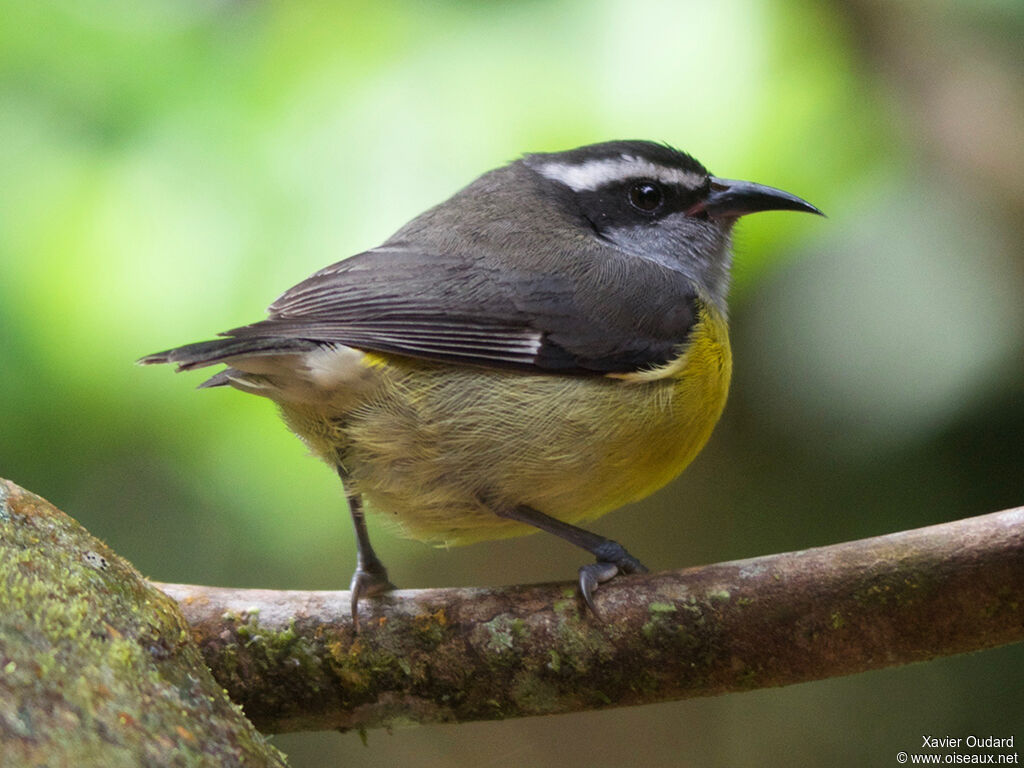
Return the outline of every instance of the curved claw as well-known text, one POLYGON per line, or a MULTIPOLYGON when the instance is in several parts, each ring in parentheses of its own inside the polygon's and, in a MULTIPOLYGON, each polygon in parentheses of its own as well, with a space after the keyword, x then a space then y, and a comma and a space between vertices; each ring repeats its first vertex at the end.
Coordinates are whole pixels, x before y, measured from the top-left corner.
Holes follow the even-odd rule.
POLYGON ((622 554, 613 561, 600 559, 594 563, 583 566, 579 569, 579 586, 581 594, 588 608, 599 619, 603 620, 593 600, 593 593, 601 583, 607 582, 620 573, 631 574, 648 572, 647 567, 623 549, 622 554))
POLYGON ((598 619, 602 618, 593 601, 592 594, 599 584, 608 581, 618 574, 621 567, 615 563, 598 561, 594 563, 583 566, 579 569, 579 586, 583 599, 590 610, 598 619))
POLYGON ((386 569, 378 562, 357 567, 353 575, 350 587, 351 591, 351 612, 354 631, 359 632, 358 607, 358 600, 363 597, 372 597, 394 589, 394 585, 389 581, 386 569))

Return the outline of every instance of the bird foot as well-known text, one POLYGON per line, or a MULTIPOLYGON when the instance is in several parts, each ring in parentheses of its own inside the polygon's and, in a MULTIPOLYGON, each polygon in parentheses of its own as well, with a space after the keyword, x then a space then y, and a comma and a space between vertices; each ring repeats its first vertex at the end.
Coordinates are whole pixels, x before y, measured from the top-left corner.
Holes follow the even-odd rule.
POLYGON ((372 561, 365 564, 359 564, 354 572, 350 586, 351 592, 351 611, 354 630, 358 632, 359 628, 358 613, 358 601, 364 597, 374 597, 396 588, 389 580, 386 568, 378 561, 372 561))
POLYGON ((647 568, 638 560, 623 549, 620 557, 613 561, 602 560, 583 566, 579 570, 579 586, 582 597, 590 610, 598 619, 603 619, 593 600, 593 594, 600 584, 610 580, 620 573, 628 574, 649 572, 647 568))

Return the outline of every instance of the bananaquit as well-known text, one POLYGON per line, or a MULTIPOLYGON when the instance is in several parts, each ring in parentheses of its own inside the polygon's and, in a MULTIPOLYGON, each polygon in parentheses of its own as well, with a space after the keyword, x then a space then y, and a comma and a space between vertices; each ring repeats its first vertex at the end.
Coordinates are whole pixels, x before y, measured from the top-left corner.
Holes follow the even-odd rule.
POLYGON ((351 583, 353 619, 359 600, 393 588, 367 534, 363 505, 393 518, 415 539, 455 544, 547 531, 597 557, 579 570, 579 588, 592 612, 594 589, 617 574, 647 571, 622 545, 576 526, 646 496, 675 478, 705 445, 724 407, 732 368, 725 307, 731 262, 730 231, 739 216, 765 210, 820 211, 800 198, 768 186, 713 177, 695 158, 667 146, 643 141, 612 141, 557 153, 532 154, 485 174, 446 201, 409 222, 382 245, 324 268, 287 291, 270 306, 267 319, 228 331, 217 340, 194 343, 142 358, 141 363, 175 363, 181 371, 225 363, 202 387, 227 386, 274 400, 290 428, 341 476, 357 541, 357 566, 351 583))

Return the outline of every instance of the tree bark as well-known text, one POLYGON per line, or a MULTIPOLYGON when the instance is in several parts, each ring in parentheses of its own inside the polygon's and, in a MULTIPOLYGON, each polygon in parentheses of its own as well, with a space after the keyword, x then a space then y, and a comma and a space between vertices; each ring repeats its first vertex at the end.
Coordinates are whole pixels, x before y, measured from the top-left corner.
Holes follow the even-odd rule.
POLYGON ((361 632, 352 631, 348 592, 291 592, 158 584, 179 602, 213 674, 261 729, 272 732, 380 727, 409 722, 457 722, 546 714, 640 704, 792 684, 999 646, 1024 639, 1024 507, 979 517, 832 546, 689 569, 619 578, 599 589, 596 598, 603 622, 584 611, 573 584, 398 591, 360 604, 361 632))
POLYGON ((282 755, 258 733, 210 675, 175 603, 145 581, 134 568, 49 503, 0 478, 0 764, 5 768, 24 766, 130 768, 141 766, 286 766, 282 755))

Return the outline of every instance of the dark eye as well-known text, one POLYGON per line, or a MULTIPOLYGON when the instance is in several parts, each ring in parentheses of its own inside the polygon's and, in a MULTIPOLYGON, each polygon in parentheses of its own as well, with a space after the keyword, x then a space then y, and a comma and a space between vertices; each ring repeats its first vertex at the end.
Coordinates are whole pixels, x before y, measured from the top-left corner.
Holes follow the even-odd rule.
POLYGON ((633 184, 629 190, 629 200, 632 206, 644 212, 652 212, 661 206, 664 198, 662 189, 657 185, 651 182, 644 181, 633 184))

